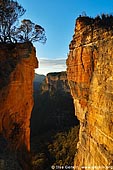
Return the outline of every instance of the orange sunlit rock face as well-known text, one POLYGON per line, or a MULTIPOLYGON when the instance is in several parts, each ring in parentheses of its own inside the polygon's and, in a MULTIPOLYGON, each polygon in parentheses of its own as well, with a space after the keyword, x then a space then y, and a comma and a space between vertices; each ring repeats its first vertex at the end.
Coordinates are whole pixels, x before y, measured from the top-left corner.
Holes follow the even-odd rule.
POLYGON ((10 147, 11 145, 13 149, 18 149, 24 146, 29 150, 30 150, 30 121, 31 113, 33 105, 33 86, 34 72, 34 68, 38 68, 38 62, 36 58, 36 54, 35 49, 32 45, 31 43, 24 43, 22 44, 8 45, 0 44, 0 131, 7 140, 10 147))
MULTIPOLYGON (((71 42, 69 47, 70 49, 67 61, 67 75, 70 87, 74 102, 75 108, 75 113, 80 121, 80 126, 78 148, 78 152, 75 158, 75 169, 81 170, 83 166, 93 169, 96 165, 98 170, 99 167, 107 167, 113 166, 113 105, 113 32, 110 26, 109 30, 106 25, 99 24, 99 21, 92 19, 88 17, 79 17, 76 22, 75 32, 73 36, 73 40, 71 42)), ((101 21, 102 23, 106 21, 101 21)))

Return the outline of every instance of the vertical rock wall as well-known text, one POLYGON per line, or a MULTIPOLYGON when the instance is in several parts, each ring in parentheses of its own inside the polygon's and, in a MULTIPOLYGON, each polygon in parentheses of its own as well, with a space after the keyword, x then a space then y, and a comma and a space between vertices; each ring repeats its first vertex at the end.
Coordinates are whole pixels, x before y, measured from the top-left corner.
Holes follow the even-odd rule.
POLYGON ((57 91, 64 93, 70 93, 70 89, 68 84, 67 75, 65 71, 61 71, 63 72, 58 72, 48 73, 46 77, 41 86, 42 92, 43 93, 47 91, 49 91, 50 94, 53 94, 59 92, 57 91))
POLYGON ((31 43, 25 43, 21 44, 14 44, 8 45, 4 44, 0 44, 0 134, 2 134, 6 139, 8 143, 9 147, 11 147, 14 149, 18 149, 25 146, 28 151, 30 150, 30 121, 31 113, 33 105, 33 90, 34 68, 38 67, 38 62, 36 58, 35 48, 33 47, 31 43))
POLYGON ((71 93, 73 97, 75 108, 75 113, 80 121, 80 126, 78 148, 78 152, 75 157, 74 165, 75 169, 81 170, 82 169, 88 169, 88 166, 91 170, 95 169, 106 169, 113 168, 113 33, 112 29, 113 25, 113 18, 107 17, 103 19, 98 18, 94 19, 87 17, 79 17, 76 22, 75 32, 72 40, 70 44, 70 49, 67 61, 67 73, 69 84, 71 89, 71 93), (110 20, 112 22, 107 22, 110 20))

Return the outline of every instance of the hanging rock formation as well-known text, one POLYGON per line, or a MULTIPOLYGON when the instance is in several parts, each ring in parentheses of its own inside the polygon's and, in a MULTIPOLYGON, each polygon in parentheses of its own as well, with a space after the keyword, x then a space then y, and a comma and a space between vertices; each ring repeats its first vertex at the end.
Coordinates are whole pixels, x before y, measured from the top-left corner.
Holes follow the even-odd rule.
POLYGON ((92 170, 95 168, 98 169, 103 169, 113 168, 113 28, 113 17, 103 15, 103 18, 97 17, 94 19, 87 17, 81 17, 77 18, 76 23, 75 31, 71 42, 69 47, 70 49, 67 61, 67 74, 72 96, 73 96, 75 108, 75 113, 80 121, 80 126, 78 148, 78 152, 75 157, 74 165, 75 169, 79 170, 84 169, 88 169, 88 167, 92 170))
POLYGON ((30 149, 30 121, 31 113, 33 105, 33 86, 34 72, 34 68, 38 67, 38 62, 36 58, 35 48, 33 47, 31 43, 23 43, 21 44, 0 44, 0 134, 5 138, 7 142, 9 147, 15 150, 20 149, 24 147, 29 151, 30 149))

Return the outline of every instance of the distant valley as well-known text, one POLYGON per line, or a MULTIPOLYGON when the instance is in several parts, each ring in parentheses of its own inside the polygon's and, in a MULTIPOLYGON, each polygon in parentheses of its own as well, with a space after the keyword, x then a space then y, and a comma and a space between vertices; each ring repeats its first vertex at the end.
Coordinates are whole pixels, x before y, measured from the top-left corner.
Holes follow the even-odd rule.
POLYGON ((32 112, 31 121, 31 150, 36 153, 35 154, 34 159, 36 159, 34 162, 38 161, 38 163, 36 164, 36 168, 44 169, 47 168, 47 163, 49 169, 52 164, 58 163, 62 157, 62 164, 66 164, 65 160, 66 160, 66 153, 64 154, 62 150, 60 149, 64 147, 65 153, 66 151, 66 145, 68 150, 70 150, 71 148, 71 152, 70 153, 72 158, 67 158, 67 164, 73 164, 73 160, 76 150, 75 148, 73 154, 72 149, 73 151, 72 147, 69 143, 65 142, 71 139, 69 138, 73 136, 72 144, 74 141, 74 147, 76 148, 75 144, 76 145, 78 140, 78 136, 79 122, 75 116, 74 113, 74 107, 73 102, 68 84, 66 72, 60 72, 56 73, 49 73, 46 77, 42 75, 35 75, 34 86, 34 107, 32 112), (56 149, 54 156, 51 149, 55 147, 56 149), (59 139, 60 140, 61 145, 59 149, 59 139), (54 157, 56 154, 59 158, 54 157), (77 135, 73 135, 74 132, 77 135), (42 162, 39 162, 40 158, 42 162), (60 157, 57 155, 61 155, 60 157), (63 159, 64 156, 65 159, 63 159), (36 157, 37 154, 37 158, 36 157))

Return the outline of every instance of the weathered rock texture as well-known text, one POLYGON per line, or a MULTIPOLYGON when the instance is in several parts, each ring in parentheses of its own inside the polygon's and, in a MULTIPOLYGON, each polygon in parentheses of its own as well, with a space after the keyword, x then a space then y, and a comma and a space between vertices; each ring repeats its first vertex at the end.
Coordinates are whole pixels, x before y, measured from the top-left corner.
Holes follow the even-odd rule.
POLYGON ((9 45, 4 44, 0 44, 0 133, 4 136, 8 143, 8 146, 11 147, 16 150, 24 147, 24 145, 29 152, 30 149, 30 121, 31 113, 33 105, 33 88, 34 68, 38 67, 38 62, 36 58, 35 49, 32 45, 31 43, 25 43, 21 44, 7 44, 9 45))
POLYGON ((88 169, 88 166, 92 170, 97 166, 95 169, 107 169, 113 167, 113 33, 112 29, 113 25, 113 17, 111 16, 104 17, 102 19, 98 17, 94 19, 87 17, 79 17, 76 21, 75 33, 74 34, 73 39, 70 44, 70 50, 67 61, 67 71, 68 79, 74 101, 75 108, 75 112, 77 116, 80 121, 80 126, 78 148, 78 152, 75 157, 74 168, 79 170, 84 168, 84 169, 88 169))
POLYGON ((46 132, 53 130, 53 129, 57 131, 63 131, 68 129, 78 124, 78 120, 75 118, 74 113, 74 108, 73 101, 72 97, 70 93, 70 89, 68 83, 67 76, 66 72, 55 72, 51 73, 48 73, 44 80, 43 81, 40 85, 40 86, 35 87, 35 92, 36 94, 34 96, 34 107, 32 112, 31 123, 31 137, 37 135, 43 134, 46 132))
POLYGON ((64 93, 62 92, 68 93, 66 92, 70 93, 70 89, 68 83, 67 77, 67 73, 64 71, 62 72, 58 72, 48 73, 45 80, 42 85, 41 87, 42 91, 42 93, 47 92, 45 91, 49 91, 49 93, 53 94, 57 92, 61 92, 64 93))

